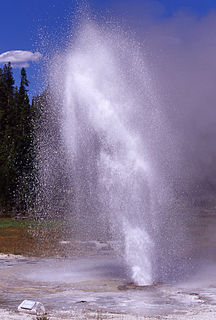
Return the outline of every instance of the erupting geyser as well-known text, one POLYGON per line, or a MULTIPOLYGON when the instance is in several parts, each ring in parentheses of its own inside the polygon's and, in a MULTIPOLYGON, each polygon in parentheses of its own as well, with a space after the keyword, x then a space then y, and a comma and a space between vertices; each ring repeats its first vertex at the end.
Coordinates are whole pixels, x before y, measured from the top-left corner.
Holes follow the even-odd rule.
POLYGON ((55 58, 51 68, 51 90, 55 116, 59 119, 60 130, 67 162, 68 174, 71 186, 67 188, 73 192, 73 205, 71 213, 77 222, 77 229, 84 229, 84 233, 106 233, 107 227, 117 240, 119 244, 116 249, 119 254, 123 255, 129 270, 131 279, 139 285, 147 285, 160 280, 175 278, 173 269, 176 275, 182 272, 184 263, 181 254, 182 248, 181 244, 182 232, 180 220, 175 218, 174 206, 175 198, 172 192, 172 168, 171 164, 176 153, 172 137, 162 111, 162 104, 156 95, 151 75, 141 46, 118 30, 112 30, 87 23, 79 30, 76 38, 65 53, 55 58))

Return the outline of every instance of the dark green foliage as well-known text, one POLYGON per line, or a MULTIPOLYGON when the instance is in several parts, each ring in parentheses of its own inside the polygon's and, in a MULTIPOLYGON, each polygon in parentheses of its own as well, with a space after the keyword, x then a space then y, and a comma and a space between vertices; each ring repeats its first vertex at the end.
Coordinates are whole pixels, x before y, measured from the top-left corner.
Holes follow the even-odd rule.
POLYGON ((12 200, 14 191, 12 180, 15 180, 15 162, 14 155, 12 151, 14 145, 14 141, 12 133, 13 122, 14 104, 14 83, 12 71, 10 64, 4 66, 3 70, 0 71, 0 178, 0 204, 2 211, 12 208, 13 204, 12 200), (9 202, 12 205, 8 206, 9 202))
POLYGON ((34 186, 34 169, 33 126, 35 114, 34 107, 30 105, 27 90, 29 83, 27 79, 26 71, 22 67, 21 74, 21 80, 19 88, 15 88, 11 65, 10 62, 0 70, 0 215, 4 214, 8 212, 25 212, 32 198, 34 186))

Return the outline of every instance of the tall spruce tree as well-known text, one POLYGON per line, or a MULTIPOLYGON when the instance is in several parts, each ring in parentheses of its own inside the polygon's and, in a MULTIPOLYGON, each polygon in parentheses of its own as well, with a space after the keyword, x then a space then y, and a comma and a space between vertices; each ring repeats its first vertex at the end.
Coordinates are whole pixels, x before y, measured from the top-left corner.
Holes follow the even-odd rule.
POLYGON ((19 89, 16 93, 15 99, 16 111, 16 152, 16 168, 18 184, 18 188, 16 194, 16 209, 23 212, 26 211, 32 196, 33 180, 32 171, 33 173, 33 160, 34 156, 33 145, 33 134, 32 130, 33 122, 33 111, 29 102, 28 94, 28 90, 29 82, 27 79, 26 71, 23 67, 21 70, 21 80, 19 89))
POLYGON ((24 68, 21 69, 21 80, 19 88, 14 88, 14 81, 11 64, 9 63, 0 70, 0 214, 5 214, 12 211, 15 212, 25 212, 32 196, 33 184, 34 179, 33 174, 34 148, 33 150, 33 127, 34 107, 31 107, 28 96, 28 83, 26 72, 24 68))
POLYGON ((1 175, 0 184, 0 207, 3 212, 10 210, 14 207, 14 195, 15 189, 16 171, 14 147, 13 127, 14 125, 14 91, 15 93, 14 85, 14 81, 11 64, 9 63, 6 65, 4 65, 3 70, 0 71, 0 177, 1 175))

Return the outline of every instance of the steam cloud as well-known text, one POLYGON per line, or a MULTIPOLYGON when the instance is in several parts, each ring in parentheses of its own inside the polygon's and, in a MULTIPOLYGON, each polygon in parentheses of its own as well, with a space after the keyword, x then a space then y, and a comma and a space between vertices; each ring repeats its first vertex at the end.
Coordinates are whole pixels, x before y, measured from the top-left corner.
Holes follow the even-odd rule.
MULTIPOLYGON (((127 90, 118 90, 118 96, 120 100, 126 98, 130 110, 133 105, 132 119, 128 119, 144 139, 147 152, 159 179, 163 183, 155 183, 154 187, 157 201, 153 201, 156 208, 155 213, 154 231, 148 233, 155 233, 155 247, 154 252, 157 280, 166 279, 166 275, 175 278, 177 273, 186 273, 188 256, 197 258, 197 252, 201 256, 201 246, 197 245, 197 238, 193 239, 193 234, 187 227, 190 223, 190 216, 196 203, 201 211, 208 205, 216 205, 216 149, 215 145, 216 129, 216 37, 214 33, 216 25, 216 12, 209 13, 201 18, 184 11, 180 11, 173 16, 165 17, 163 7, 155 0, 153 6, 146 1, 137 1, 138 6, 134 6, 130 1, 126 1, 126 6, 122 7, 123 2, 119 1, 113 5, 120 14, 127 8, 125 16, 138 41, 129 41, 130 45, 120 44, 121 35, 117 36, 120 29, 115 32, 107 32, 106 28, 96 28, 91 38, 88 32, 80 30, 84 38, 83 43, 88 44, 86 58, 89 65, 89 69, 84 65, 83 70, 90 70, 94 65, 94 61, 98 61, 93 76, 88 78, 98 77, 100 85, 103 90, 102 79, 107 79, 105 66, 109 66, 107 74, 112 71, 110 60, 100 67, 98 58, 87 58, 100 49, 97 45, 98 33, 109 44, 105 48, 109 48, 107 55, 113 50, 116 63, 121 65, 119 74, 125 74, 134 99, 127 99, 127 90), (153 96, 148 102, 146 92, 149 86, 153 96), (180 268, 183 264, 184 249, 189 250, 185 254, 185 267, 180 268), (187 244, 187 237, 190 238, 190 245, 187 244), (186 232, 181 231, 184 225, 186 232), (142 67, 143 60, 146 68, 142 67), (199 204, 204 204, 203 209, 199 204), (167 183, 169 187, 164 188, 167 183)), ((72 98, 75 90, 75 97, 81 106, 88 105, 91 101, 87 94, 87 89, 83 95, 85 100, 77 99, 82 92, 71 79, 72 84, 66 91, 72 98)), ((57 80, 58 85, 54 87, 56 101, 60 96, 56 90, 59 85, 59 74, 63 75, 60 57, 56 64, 58 69, 51 72, 57 80)), ((96 161, 91 161, 94 157, 89 155, 88 160, 94 167, 96 161)), ((77 54, 75 44, 68 50, 77 54)), ((67 79, 77 74, 73 68, 67 79)), ((80 212, 84 212, 85 201, 78 201, 83 206, 80 212)), ((94 170, 89 165, 90 169, 90 184, 94 170)), ((199 243, 205 240, 205 236, 199 235, 199 243)), ((77 181, 84 181, 88 185, 85 179, 81 176, 77 181)), ((82 50, 77 56, 85 57, 82 50)), ((108 29, 116 29, 108 23, 108 29)), ((209 233, 210 240, 216 236, 209 233)), ((80 66, 80 63, 74 63, 73 66, 80 66)), ((127 112, 124 107, 123 118, 127 112)), ((131 30, 126 37, 130 38, 131 30)), ((86 200, 87 192, 83 192, 86 200)), ((95 203, 94 195, 91 202, 95 203)), ((120 79, 117 83, 121 87, 120 79)), ((74 128, 74 124, 67 127, 74 128)), ((76 172, 83 173, 83 169, 76 172)), ((83 145, 83 133, 81 146, 83 145)), ((80 87, 86 89, 85 85, 80 87)), ((94 101, 96 95, 92 97, 94 101)))
MULTIPOLYGON (((174 14, 167 10, 162 1, 154 0, 121 0, 117 1, 111 0, 109 9, 116 20, 122 22, 125 27, 129 26, 129 33, 134 30, 146 59, 154 81, 157 93, 159 93, 163 110, 169 120, 170 129, 173 136, 173 141, 179 146, 178 158, 174 157, 174 161, 170 165, 178 178, 176 182, 178 190, 181 189, 183 193, 188 193, 189 197, 193 194, 197 198, 209 201, 211 197, 214 202, 216 187, 216 79, 216 37, 215 33, 216 23, 216 10, 209 11, 201 16, 199 12, 190 11, 190 3, 182 0, 182 6, 174 14), (183 185, 179 188, 179 184, 183 185)), ((100 8, 104 10, 102 3, 100 8)))
POLYGON ((177 138, 180 146, 182 156, 179 177, 184 177, 184 181, 185 187, 189 186, 190 190, 198 194, 215 193, 216 181, 216 147, 215 143, 216 133, 216 93, 215 89, 216 81, 216 37, 214 31, 216 27, 216 13, 212 13, 200 19, 181 12, 175 16, 157 25, 150 27, 150 31, 146 37, 147 41, 147 45, 150 49, 152 62, 155 70, 154 74, 158 77, 157 82, 163 93, 162 99, 167 116, 172 127, 173 133, 177 138))
MULTIPOLYGON (((187 8, 182 8, 173 15, 168 15, 160 1, 136 1, 136 6, 133 1, 127 0, 112 4, 115 11, 125 19, 136 32, 137 37, 143 46, 143 51, 147 60, 158 92, 160 97, 163 110, 169 120, 170 128, 173 139, 178 146, 179 151, 174 163, 169 164, 175 172, 178 188, 184 193, 193 194, 197 198, 215 198, 216 182, 216 78, 216 37, 215 33, 216 23, 216 11, 212 11, 201 17, 192 13, 187 8)), ((165 156, 162 151, 161 157, 165 156)))
MULTIPOLYGON (((196 215, 200 212, 202 216, 206 208, 211 209, 213 215, 216 201, 216 37, 215 33, 216 25, 216 11, 209 12, 201 17, 190 12, 183 8, 173 16, 165 16, 163 8, 159 2, 155 2, 156 6, 150 5, 148 1, 143 1, 143 5, 138 1, 139 5, 130 10, 132 3, 128 1, 128 12, 130 12, 130 20, 137 33, 148 61, 161 102, 162 108, 168 120, 170 133, 173 138, 173 142, 177 147, 176 153, 167 165, 169 174, 175 178, 173 186, 181 200, 181 206, 185 201, 193 208, 197 206, 196 215)), ((199 244, 214 242, 216 238, 211 218, 206 224, 206 229, 202 227, 199 240, 199 244)), ((215 255, 215 248, 210 246, 203 249, 201 245, 198 250, 200 259, 205 257, 212 260, 215 255)), ((161 155, 166 160, 166 151, 160 148, 161 155)), ((187 209, 188 216, 193 216, 193 212, 187 209)), ((197 220, 198 225, 203 225, 203 220, 197 220)), ((198 246, 196 238, 194 248, 198 246)), ((169 153, 168 158, 173 156, 169 153)))

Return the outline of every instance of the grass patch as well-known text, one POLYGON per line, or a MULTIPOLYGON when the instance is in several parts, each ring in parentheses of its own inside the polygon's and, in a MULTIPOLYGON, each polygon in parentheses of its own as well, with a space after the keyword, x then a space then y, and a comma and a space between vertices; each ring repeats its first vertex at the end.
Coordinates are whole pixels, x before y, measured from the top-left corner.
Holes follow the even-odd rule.
POLYGON ((29 220, 28 222, 23 220, 17 220, 10 218, 0 218, 0 228, 24 228, 28 227, 29 224, 29 220))
POLYGON ((66 240, 68 234, 71 241, 70 230, 71 232, 71 226, 63 219, 43 219, 45 220, 23 219, 5 218, 1 217, 0 220, 0 253, 10 254, 16 254, 28 256, 44 256, 49 257, 58 255, 59 256, 65 256, 71 252, 70 246, 63 246, 59 241, 66 240))
POLYGON ((22 219, 4 218, 0 218, 0 230, 1 228, 4 229, 11 228, 26 229, 30 227, 43 227, 48 229, 52 229, 58 226, 60 226, 63 224, 59 221, 51 220, 43 220, 45 221, 29 219, 22 220, 22 219))

